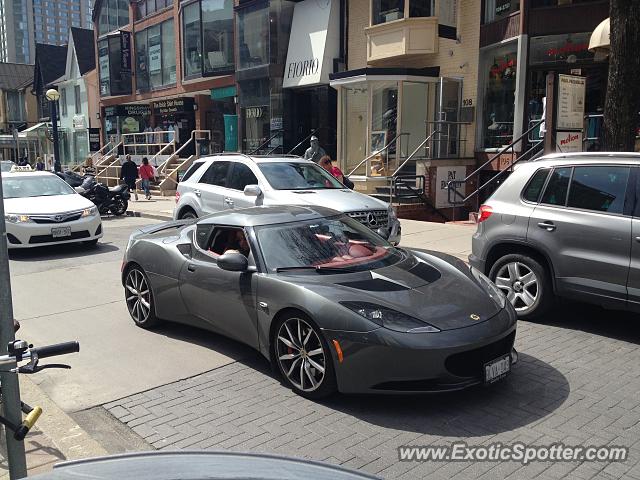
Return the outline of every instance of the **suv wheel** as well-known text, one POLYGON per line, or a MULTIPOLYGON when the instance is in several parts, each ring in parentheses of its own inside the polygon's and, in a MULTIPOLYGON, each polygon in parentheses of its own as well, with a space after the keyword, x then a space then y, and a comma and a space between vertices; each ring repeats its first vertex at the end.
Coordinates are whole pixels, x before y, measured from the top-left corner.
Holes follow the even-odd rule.
POLYGON ((547 270, 536 260, 526 255, 516 254, 510 254, 502 257, 493 265, 489 273, 489 277, 506 296, 515 309, 519 318, 524 319, 536 318, 546 313, 553 303, 553 292, 547 270))

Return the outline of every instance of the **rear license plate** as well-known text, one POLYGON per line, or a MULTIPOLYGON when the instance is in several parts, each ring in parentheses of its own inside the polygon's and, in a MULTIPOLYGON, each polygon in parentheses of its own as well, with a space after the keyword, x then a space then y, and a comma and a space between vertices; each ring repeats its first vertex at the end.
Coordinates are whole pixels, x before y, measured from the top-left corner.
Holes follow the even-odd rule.
POLYGON ((510 354, 506 354, 485 364, 484 367, 484 384, 490 384, 500 380, 510 373, 511 367, 511 358, 510 354))
POLYGON ((53 238, 56 238, 67 237, 71 236, 71 227, 58 227, 56 228, 52 228, 51 230, 51 234, 53 238))

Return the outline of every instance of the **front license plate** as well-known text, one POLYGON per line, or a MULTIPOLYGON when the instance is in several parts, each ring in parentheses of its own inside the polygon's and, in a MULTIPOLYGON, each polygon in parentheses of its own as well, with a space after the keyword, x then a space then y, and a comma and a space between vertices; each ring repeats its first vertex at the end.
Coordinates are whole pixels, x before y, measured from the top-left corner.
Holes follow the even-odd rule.
POLYGON ((484 365, 484 384, 490 384, 497 381, 502 379, 510 372, 511 368, 511 358, 510 354, 508 354, 503 356, 489 362, 484 365))
POLYGON ((52 228, 51 230, 51 234, 53 238, 56 238, 67 237, 71 236, 71 227, 58 227, 56 228, 52 228))

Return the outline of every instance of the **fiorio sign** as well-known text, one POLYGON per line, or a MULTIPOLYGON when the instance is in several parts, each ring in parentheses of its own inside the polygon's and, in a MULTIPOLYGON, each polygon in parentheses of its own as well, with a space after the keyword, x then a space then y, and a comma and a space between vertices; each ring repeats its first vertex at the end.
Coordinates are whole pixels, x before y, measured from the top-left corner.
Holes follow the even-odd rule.
POLYGON ((287 78, 294 78, 317 74, 320 68, 320 63, 317 57, 309 60, 299 61, 287 64, 287 78))

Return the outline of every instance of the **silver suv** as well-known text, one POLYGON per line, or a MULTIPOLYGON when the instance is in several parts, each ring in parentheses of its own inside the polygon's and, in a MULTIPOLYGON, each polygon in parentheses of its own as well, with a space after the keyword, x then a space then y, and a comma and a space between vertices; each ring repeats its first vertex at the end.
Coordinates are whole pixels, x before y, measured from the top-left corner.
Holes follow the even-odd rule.
POLYGON ((370 196, 348 189, 324 169, 314 162, 296 157, 270 157, 250 156, 242 154, 225 153, 219 155, 198 159, 186 172, 177 189, 174 219, 193 218, 228 209, 250 207, 258 205, 318 205, 347 213, 351 217, 375 231, 396 246, 402 237, 400 223, 392 206, 370 196))
POLYGON ((477 232, 473 235, 471 264, 489 276, 513 304, 521 319, 541 316, 553 303, 554 296, 571 298, 615 309, 627 309, 640 312, 640 196, 640 153, 553 154, 520 165, 480 209, 477 232))

